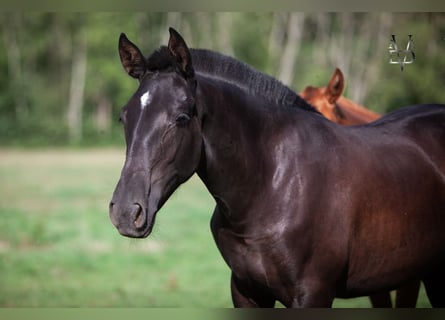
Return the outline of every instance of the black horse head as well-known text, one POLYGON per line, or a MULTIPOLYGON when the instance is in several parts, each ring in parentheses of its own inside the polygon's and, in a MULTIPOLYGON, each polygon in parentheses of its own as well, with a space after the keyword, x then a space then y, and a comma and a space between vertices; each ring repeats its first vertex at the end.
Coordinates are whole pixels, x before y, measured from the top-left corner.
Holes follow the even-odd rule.
POLYGON ((189 49, 183 39, 174 29, 170 28, 170 37, 168 46, 160 49, 146 60, 137 47, 122 33, 119 40, 119 51, 122 64, 128 74, 139 81, 139 87, 123 109, 120 118, 124 126, 127 148, 126 161, 110 204, 110 216, 113 223, 122 235, 134 237, 144 237, 151 233, 157 211, 179 185, 192 175, 199 163, 201 148, 201 137, 195 102, 196 82, 189 49))

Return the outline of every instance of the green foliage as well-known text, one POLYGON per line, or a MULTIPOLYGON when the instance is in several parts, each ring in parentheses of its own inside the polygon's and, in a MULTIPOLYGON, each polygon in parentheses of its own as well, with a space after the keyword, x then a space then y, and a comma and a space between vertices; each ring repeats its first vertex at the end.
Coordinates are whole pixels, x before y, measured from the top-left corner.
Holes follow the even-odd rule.
POLYGON ((240 30, 243 32, 237 32, 233 34, 232 39, 234 50, 234 56, 243 61, 247 62, 259 70, 266 72, 266 68, 268 63, 268 50, 267 46, 268 36, 271 25, 271 14, 253 14, 249 18, 250 23, 246 23, 245 16, 238 16, 233 23, 233 30, 240 30), (260 37, 257 35, 263 35, 260 37))
POLYGON ((371 106, 378 106, 380 112, 388 112, 396 109, 401 106, 424 103, 445 103, 445 92, 441 88, 445 88, 445 42, 444 38, 445 30, 445 15, 433 16, 427 15, 420 19, 402 19, 394 32, 398 32, 397 40, 399 47, 404 49, 408 40, 407 34, 413 34, 414 48, 416 56, 414 63, 405 66, 403 72, 398 65, 386 65, 383 76, 371 91, 367 100, 366 105, 371 106), (431 21, 434 17, 435 21, 431 21))
MULTIPOLYGON (((146 55, 168 40, 168 25, 177 28, 190 46, 212 49, 231 54, 265 72, 277 76, 287 38, 289 14, 251 13, 67 13, 2 13, 0 19, 3 49, 0 53, 0 145, 64 145, 68 144, 93 145, 116 145, 122 142, 122 130, 117 121, 120 110, 137 87, 137 82, 126 75, 121 67, 117 50, 117 41, 120 33, 125 32, 146 55), (74 56, 82 48, 81 43, 86 38, 87 67, 81 115, 81 141, 71 141, 67 119, 73 70, 76 66, 74 56)), ((307 13, 304 17, 302 35, 296 55, 293 82, 289 85, 298 92, 308 85, 324 86, 341 59, 350 66, 346 68, 346 96, 354 96, 353 91, 361 82, 370 87, 357 101, 382 114, 408 104, 434 102, 445 102, 445 61, 445 13, 424 13, 388 14, 392 29, 383 35, 389 44, 390 33, 396 34, 400 47, 405 47, 407 33, 414 35, 416 61, 401 72, 398 66, 389 64, 387 47, 380 48, 371 36, 376 33, 380 15, 361 13, 307 13), (367 72, 371 69, 377 72, 377 81, 367 72), (353 74, 364 74, 356 79, 353 74)))

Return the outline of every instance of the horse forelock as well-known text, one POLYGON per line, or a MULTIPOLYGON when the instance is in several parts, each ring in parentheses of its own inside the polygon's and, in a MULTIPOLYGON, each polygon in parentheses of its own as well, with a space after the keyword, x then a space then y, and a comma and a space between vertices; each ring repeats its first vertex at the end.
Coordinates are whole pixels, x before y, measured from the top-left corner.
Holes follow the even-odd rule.
POLYGON ((147 69, 149 72, 162 71, 169 69, 174 67, 174 62, 170 55, 166 46, 161 46, 161 47, 153 52, 146 60, 147 69))

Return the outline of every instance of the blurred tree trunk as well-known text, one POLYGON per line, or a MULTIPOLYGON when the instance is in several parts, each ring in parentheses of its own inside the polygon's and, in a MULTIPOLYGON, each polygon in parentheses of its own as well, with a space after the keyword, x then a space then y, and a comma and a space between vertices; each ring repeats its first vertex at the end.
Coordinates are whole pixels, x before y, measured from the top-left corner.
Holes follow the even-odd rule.
POLYGON ((300 48, 303 31, 304 22, 305 18, 305 14, 301 12, 297 12, 295 13, 291 13, 288 20, 287 29, 287 36, 286 41, 283 52, 280 62, 279 71, 277 77, 282 82, 287 85, 291 85, 293 79, 294 73, 294 68, 297 56, 300 48))
POLYGON ((214 27, 214 22, 218 15, 214 13, 199 12, 195 13, 191 19, 186 19, 190 17, 188 17, 183 21, 182 28, 186 27, 188 24, 190 29, 190 20, 195 21, 194 25, 196 29, 194 33, 191 29, 187 30, 178 30, 184 37, 186 41, 191 47, 210 48, 214 48, 214 36, 218 30, 214 27), (205 28, 205 31, 202 29, 205 28))
POLYGON ((435 56, 439 50, 440 44, 445 42, 445 12, 442 16, 434 13, 424 13, 422 19, 426 19, 430 22, 433 27, 434 32, 431 36, 432 41, 428 41, 427 47, 425 55, 430 58, 435 56))
POLYGON ((67 114, 67 122, 69 133, 69 138, 71 142, 78 142, 82 136, 82 117, 84 101, 84 90, 86 77, 87 61, 87 40, 84 30, 79 30, 74 36, 72 64, 69 99, 67 114))
MULTIPOLYGON (((338 32, 331 26, 329 53, 330 60, 335 67, 339 67, 346 76, 348 76, 350 69, 351 55, 353 51, 352 45, 354 42, 354 35, 353 14, 349 12, 347 13, 335 14, 334 23, 340 24, 338 32)), ((357 55, 358 59, 362 59, 363 58, 357 55)))
POLYGON ((364 37, 362 44, 362 48, 359 49, 360 55, 364 57, 364 63, 357 61, 360 59, 355 59, 353 65, 354 74, 351 74, 351 90, 349 93, 350 98, 355 101, 362 103, 366 97, 371 87, 375 84, 379 77, 380 73, 380 67, 383 63, 387 63, 387 55, 388 57, 387 47, 389 42, 391 25, 392 25, 392 15, 388 13, 382 13, 378 15, 374 14, 367 16, 367 20, 363 23, 361 33, 364 37))
POLYGON ((268 61, 268 65, 269 73, 276 74, 276 70, 278 70, 279 60, 280 55, 285 39, 286 32, 286 28, 287 14, 282 12, 278 12, 273 14, 270 35, 269 33, 268 48, 268 54, 269 58, 268 61))
POLYGON ((366 97, 370 89, 378 79, 380 72, 380 66, 386 62, 387 52, 386 48, 388 44, 390 35, 390 29, 392 22, 392 15, 388 13, 375 14, 373 13, 360 14, 352 13, 343 13, 338 16, 340 27, 339 32, 331 34, 331 43, 329 49, 331 63, 333 68, 338 67, 342 70, 345 76, 347 84, 347 96, 355 102, 362 104, 366 97))
POLYGON ((110 131, 112 122, 112 102, 107 95, 101 94, 97 101, 97 106, 95 114, 95 123, 97 131, 101 133, 108 132, 110 131))
POLYGON ((234 55, 234 52, 231 38, 233 21, 234 14, 232 13, 222 12, 217 14, 217 30, 218 34, 216 38, 218 39, 216 45, 216 49, 222 52, 227 55, 232 56, 234 55))
POLYGON ((22 15, 19 13, 9 13, 7 14, 3 14, 1 19, 3 40, 6 53, 10 89, 14 98, 15 102, 14 108, 16 119, 19 120, 26 118, 28 113, 27 94, 25 82, 24 71, 22 65, 22 52, 19 40, 19 32, 22 27, 22 15))
POLYGON ((182 33, 181 26, 182 20, 182 16, 181 12, 169 12, 166 14, 165 21, 165 28, 161 28, 160 31, 160 45, 166 45, 168 42, 169 37, 168 28, 172 27, 178 31, 183 37, 186 36, 182 33))
POLYGON ((324 13, 317 13, 315 17, 316 25, 316 33, 314 42, 318 44, 317 50, 313 50, 313 61, 314 65, 319 66, 326 66, 328 59, 327 55, 331 34, 329 28, 331 21, 332 14, 328 14, 324 13))

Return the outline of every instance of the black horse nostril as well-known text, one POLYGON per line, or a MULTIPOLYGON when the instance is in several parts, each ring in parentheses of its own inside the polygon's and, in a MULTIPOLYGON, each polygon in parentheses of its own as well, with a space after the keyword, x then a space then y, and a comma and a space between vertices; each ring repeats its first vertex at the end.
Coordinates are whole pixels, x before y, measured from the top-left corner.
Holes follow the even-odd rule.
POLYGON ((114 204, 115 206, 114 202, 110 202, 109 207, 109 216, 113 225, 118 226, 118 220, 115 212, 114 211, 114 204))
POLYGON ((139 229, 144 227, 146 223, 146 216, 142 208, 139 204, 134 204, 133 212, 132 216, 134 217, 134 226, 139 229))

